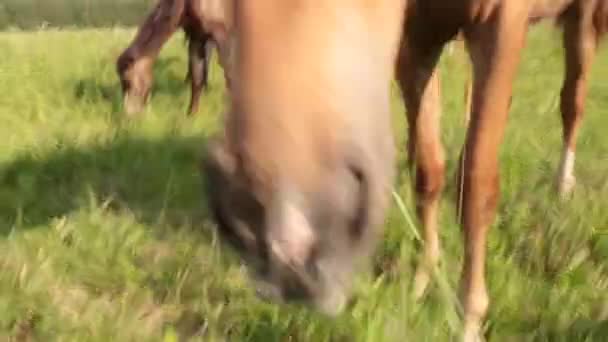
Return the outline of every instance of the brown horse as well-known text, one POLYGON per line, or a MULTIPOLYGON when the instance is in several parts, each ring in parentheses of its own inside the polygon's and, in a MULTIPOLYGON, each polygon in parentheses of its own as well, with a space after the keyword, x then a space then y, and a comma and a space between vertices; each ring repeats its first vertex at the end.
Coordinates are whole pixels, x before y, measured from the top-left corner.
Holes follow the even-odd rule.
POLYGON ((439 137, 439 92, 435 69, 442 47, 458 30, 462 30, 471 58, 474 74, 471 108, 471 121, 461 158, 459 210, 464 228, 465 258, 461 284, 461 300, 464 307, 466 340, 472 340, 478 336, 481 323, 489 304, 485 281, 485 255, 487 231, 494 218, 499 192, 498 150, 503 137, 511 95, 512 84, 529 25, 543 18, 555 18, 564 27, 564 44, 566 52, 566 75, 562 91, 561 105, 564 136, 564 153, 561 163, 558 181, 560 194, 568 194, 574 184, 573 165, 577 132, 582 118, 587 80, 593 56, 600 38, 608 30, 608 2, 600 0, 465 1, 452 1, 450 5, 443 5, 440 0, 430 0, 412 5, 406 13, 404 41, 398 62, 398 74, 407 109, 410 135, 409 152, 416 162, 416 193, 419 200, 419 216, 423 225, 425 238, 424 257, 415 277, 415 294, 420 297, 429 283, 429 270, 437 265, 440 251, 437 230, 438 201, 443 187, 444 170, 443 151, 439 137))
MULTIPOLYGON (((124 97, 124 107, 127 114, 134 114, 140 112, 148 100, 153 79, 152 66, 162 47, 177 29, 181 27, 184 31, 189 45, 188 50, 188 71, 187 78, 191 84, 191 98, 188 110, 189 115, 198 112, 201 93, 207 85, 209 62, 212 44, 218 48, 220 63, 227 73, 227 28, 229 24, 226 20, 226 0, 160 0, 143 22, 130 45, 118 58, 116 64, 124 97)), ((227 83, 229 80, 225 74, 227 83)))
POLYGON ((404 2, 400 0, 311 0, 295 1, 273 0, 237 0, 235 4, 235 29, 234 79, 231 110, 226 116, 225 137, 209 142, 203 167, 209 204, 222 236, 249 260, 259 281, 260 294, 276 300, 302 300, 329 314, 340 312, 348 298, 351 275, 358 263, 371 253, 386 209, 390 203, 390 190, 394 176, 394 143, 392 138, 390 106, 390 85, 394 75, 394 63, 399 41, 404 2))
POLYGON ((608 2, 601 0, 315 0, 239 0, 235 8, 236 40, 234 97, 223 140, 210 144, 205 164, 208 198, 220 231, 248 258, 256 261, 254 269, 268 286, 265 293, 276 300, 301 300, 329 314, 340 312, 349 296, 349 283, 356 262, 369 256, 387 206, 394 165, 388 91, 394 63, 407 110, 409 137, 407 150, 415 175, 414 184, 418 217, 423 227, 425 243, 422 260, 416 272, 414 294, 419 297, 424 293, 439 259, 438 220, 439 199, 443 191, 445 166, 444 153, 439 134, 440 101, 437 62, 446 43, 462 31, 471 59, 474 76, 469 127, 460 159, 458 204, 465 247, 460 296, 464 317, 463 340, 474 341, 481 337, 481 326, 489 306, 485 275, 487 232, 494 219, 499 195, 499 150, 506 126, 513 82, 531 19, 558 18, 564 29, 567 67, 561 102, 564 133, 564 156, 560 173, 563 182, 573 184, 572 165, 577 131, 580 125, 589 66, 599 39, 608 29, 608 2))

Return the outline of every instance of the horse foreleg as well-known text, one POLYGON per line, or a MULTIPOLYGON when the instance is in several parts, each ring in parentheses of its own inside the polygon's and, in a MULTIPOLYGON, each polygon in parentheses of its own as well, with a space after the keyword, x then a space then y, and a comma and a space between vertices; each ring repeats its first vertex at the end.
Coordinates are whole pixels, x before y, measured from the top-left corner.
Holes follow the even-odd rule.
POLYGON ((440 138, 440 91, 438 71, 436 67, 442 48, 442 44, 436 44, 432 47, 422 48, 416 43, 423 41, 412 36, 413 42, 406 41, 402 44, 397 65, 397 74, 406 108, 409 132, 408 139, 408 156, 410 164, 410 171, 415 164, 414 189, 418 220, 422 224, 424 241, 422 258, 418 264, 414 280, 414 296, 419 299, 424 293, 430 281, 431 273, 438 265, 440 254, 440 246, 438 234, 438 215, 440 199, 444 184, 445 165, 443 148, 440 138))
POLYGON ((502 142, 507 122, 509 102, 514 78, 524 41, 527 23, 517 7, 521 3, 515 2, 512 7, 506 4, 498 9, 494 18, 485 23, 475 25, 466 31, 466 36, 474 72, 474 82, 471 120, 462 154, 460 166, 462 197, 462 219, 464 243, 464 262, 461 281, 461 301, 464 311, 464 341, 478 341, 481 337, 481 327, 489 306, 489 299, 486 286, 485 271, 487 232, 494 219, 499 195, 499 148, 502 142))

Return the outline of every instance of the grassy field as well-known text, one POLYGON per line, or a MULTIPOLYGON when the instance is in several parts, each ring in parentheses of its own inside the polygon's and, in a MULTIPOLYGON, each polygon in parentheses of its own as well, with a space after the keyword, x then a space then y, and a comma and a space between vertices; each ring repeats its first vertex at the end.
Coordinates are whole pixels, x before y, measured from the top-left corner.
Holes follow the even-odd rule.
POLYGON ((15 28, 26 29, 34 29, 42 26, 49 27, 107 27, 115 25, 138 25, 157 2, 154 0, 1 0, 0 5, 0 30, 15 28))
MULTIPOLYGON (((0 341, 276 341, 449 341, 460 328, 454 299, 462 256, 461 234, 455 221, 453 177, 456 155, 463 141, 463 83, 468 69, 460 52, 442 58, 443 96, 443 135, 448 157, 448 184, 442 204, 442 269, 435 284, 424 301, 416 304, 409 297, 417 244, 416 229, 409 221, 412 211, 410 184, 402 153, 399 158, 400 176, 396 186, 407 208, 404 212, 394 205, 387 219, 386 238, 377 254, 376 271, 361 278, 356 306, 333 322, 298 307, 279 308, 257 301, 248 287, 239 263, 231 252, 221 249, 208 221, 197 162, 208 136, 219 128, 225 97, 221 71, 214 62, 210 91, 203 96, 200 114, 192 119, 184 115, 190 91, 183 81, 186 71, 184 42, 176 36, 162 53, 155 72, 156 81, 151 104, 139 120, 127 120, 120 114, 120 96, 113 60, 133 36, 134 30, 103 30, 15 32, 0 34, 0 251, 0 341)), ((490 341, 608 341, 608 89, 608 51, 603 49, 595 65, 577 157, 578 186, 572 200, 561 205, 554 195, 552 185, 561 147, 561 129, 557 99, 563 74, 559 33, 546 26, 532 30, 516 84, 509 126, 502 152, 502 193, 499 214, 489 239, 488 277, 492 304, 486 328, 490 341)), ((404 147, 405 127, 402 103, 394 89, 394 120, 398 146, 404 147)))

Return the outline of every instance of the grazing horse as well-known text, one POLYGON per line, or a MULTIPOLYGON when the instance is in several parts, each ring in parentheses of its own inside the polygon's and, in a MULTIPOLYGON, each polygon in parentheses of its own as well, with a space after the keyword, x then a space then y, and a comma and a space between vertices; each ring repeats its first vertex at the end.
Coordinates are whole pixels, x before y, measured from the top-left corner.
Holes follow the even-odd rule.
POLYGON ((224 135, 209 142, 202 168, 206 186, 205 192, 220 234, 237 249, 248 262, 258 283, 259 294, 276 301, 302 301, 328 314, 338 314, 346 304, 350 290, 352 273, 367 260, 380 233, 381 222, 390 203, 390 193, 395 171, 394 141, 391 126, 390 94, 405 2, 401 0, 237 0, 234 6, 235 53, 233 57, 234 77, 230 110, 227 114, 224 135))
POLYGON ((219 55, 219 61, 225 72, 225 79, 229 84, 228 69, 228 28, 231 24, 227 21, 226 11, 230 10, 224 5, 230 1, 220 0, 160 0, 139 28, 132 42, 118 58, 116 64, 124 97, 123 102, 126 113, 130 115, 140 112, 148 100, 153 79, 152 66, 163 45, 179 27, 183 27, 188 43, 188 71, 187 78, 191 84, 191 98, 188 110, 189 115, 198 111, 201 92, 207 85, 209 61, 212 44, 217 47, 219 55))
MULTIPOLYGON (((499 151, 505 132, 513 83, 531 19, 557 17, 564 28, 568 69, 562 97, 565 161, 571 171, 576 134, 581 119, 586 80, 592 56, 600 36, 608 30, 608 1, 599 0, 332 0, 238 0, 235 5, 235 79, 231 110, 225 119, 225 136, 210 143, 203 165, 209 203, 221 234, 241 252, 263 285, 262 294, 278 301, 303 301, 328 314, 339 314, 350 295, 350 280, 358 262, 368 258, 381 229, 394 176, 393 138, 390 125, 389 82, 396 71, 406 108, 409 132, 406 150, 415 175, 414 186, 418 218, 423 226, 425 243, 422 258, 414 277, 414 295, 422 297, 439 260, 438 217, 439 201, 444 185, 445 161, 440 136, 440 99, 437 63, 445 45, 461 31, 472 61, 473 77, 470 121, 460 158, 458 211, 463 229, 464 260, 459 289, 464 321, 463 341, 476 341, 482 337, 481 327, 489 306, 485 275, 487 233, 494 220, 499 196, 499 151)), ((572 174, 563 177, 569 183, 572 174)))

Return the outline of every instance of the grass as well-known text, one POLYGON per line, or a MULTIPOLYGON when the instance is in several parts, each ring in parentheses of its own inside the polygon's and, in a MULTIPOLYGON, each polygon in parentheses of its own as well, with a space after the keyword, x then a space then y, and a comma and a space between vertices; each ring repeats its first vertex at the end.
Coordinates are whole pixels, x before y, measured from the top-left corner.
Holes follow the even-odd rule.
MULTIPOLYGON (((184 44, 175 37, 163 51, 154 71, 156 81, 151 104, 140 120, 127 120, 120 114, 120 96, 113 60, 133 36, 133 29, 12 32, 0 34, 0 210, 0 340, 31 341, 450 341, 460 325, 454 300, 462 256, 462 243, 453 203, 456 155, 463 141, 463 82, 468 69, 460 52, 442 58, 443 136, 448 158, 448 183, 441 217, 442 265, 436 284, 421 304, 409 299, 413 265, 418 256, 415 229, 407 220, 412 211, 410 184, 403 153, 399 157, 400 175, 395 189, 403 200, 403 210, 395 203, 387 218, 385 238, 375 258, 376 271, 361 278, 356 306, 333 322, 299 307, 276 307, 256 300, 233 253, 220 247, 207 217, 197 162, 208 136, 219 128, 225 97, 221 71, 214 61, 209 92, 204 95, 199 115, 191 119, 184 115, 190 92, 183 82, 186 73, 184 44)), ((608 52, 603 48, 595 63, 577 155, 578 186, 572 200, 560 204, 551 187, 561 150, 561 128, 557 103, 563 67, 559 33, 544 25, 532 30, 517 79, 508 129, 501 153, 502 193, 499 212, 488 243, 488 278, 492 304, 486 327, 490 341, 602 341, 608 337, 608 140, 605 133, 608 126, 608 52)), ((398 145, 404 149, 406 132, 402 104, 394 88, 394 119, 398 145)))

